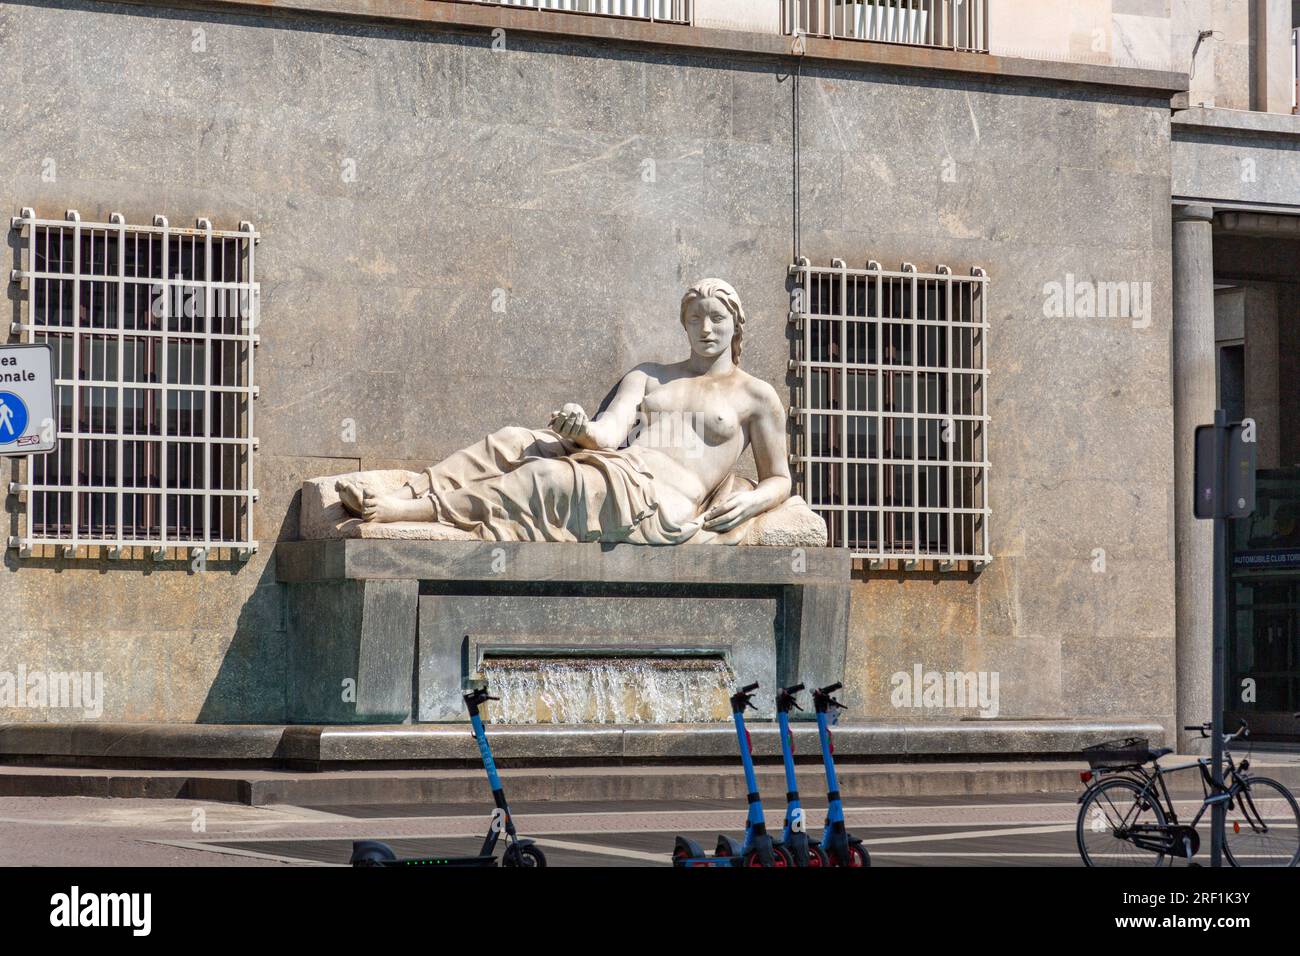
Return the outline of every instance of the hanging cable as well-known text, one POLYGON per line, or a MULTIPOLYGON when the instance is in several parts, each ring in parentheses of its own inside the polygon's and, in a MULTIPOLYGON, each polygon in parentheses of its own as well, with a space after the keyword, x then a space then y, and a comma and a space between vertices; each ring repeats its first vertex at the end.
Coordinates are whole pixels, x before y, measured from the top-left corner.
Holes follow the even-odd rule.
POLYGON ((796 30, 792 42, 792 51, 797 57, 792 85, 792 233, 793 256, 792 262, 798 262, 801 254, 801 224, 800 133, 800 85, 803 59, 806 45, 803 32, 796 30))

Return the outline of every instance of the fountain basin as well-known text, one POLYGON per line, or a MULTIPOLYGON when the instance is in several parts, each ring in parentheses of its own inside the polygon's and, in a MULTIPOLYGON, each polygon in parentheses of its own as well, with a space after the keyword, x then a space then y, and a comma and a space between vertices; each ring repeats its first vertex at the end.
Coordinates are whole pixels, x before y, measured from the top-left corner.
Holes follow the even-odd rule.
POLYGON ((565 648, 552 647, 539 650, 485 648, 480 669, 497 701, 487 707, 487 720, 501 724, 605 724, 620 725, 719 722, 730 719, 729 695, 737 677, 723 652, 700 649, 565 648))
MULTIPOLYGON (((288 714, 292 723, 337 725, 467 721, 461 688, 495 649, 531 659, 565 653, 581 658, 714 656, 728 664, 738 683, 760 682, 765 689, 788 683, 826 684, 843 678, 847 640, 851 561, 847 550, 830 548, 642 546, 632 545, 342 539, 278 543, 275 574, 288 590, 288 714)), ((635 699, 625 707, 648 722, 669 712, 646 710, 635 699)), ((757 717, 772 716, 773 699, 764 692, 757 717)), ((547 725, 554 716, 547 705, 528 718, 547 725)), ((707 720, 687 720, 691 724, 716 722, 718 712, 710 702, 707 720)), ((846 690, 845 703, 854 706, 854 690, 846 690)))

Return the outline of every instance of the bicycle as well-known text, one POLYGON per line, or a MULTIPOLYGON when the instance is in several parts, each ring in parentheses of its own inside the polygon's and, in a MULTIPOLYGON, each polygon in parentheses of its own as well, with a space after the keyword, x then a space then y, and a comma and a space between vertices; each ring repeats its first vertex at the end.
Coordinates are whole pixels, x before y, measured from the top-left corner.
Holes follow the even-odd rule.
MULTIPOLYGON (((1160 767, 1159 759, 1173 752, 1171 748, 1151 749, 1146 738, 1130 738, 1083 748, 1091 769, 1079 774, 1087 789, 1079 798, 1080 808, 1076 826, 1078 849, 1086 866, 1172 865, 1176 857, 1197 866, 1193 859, 1201 846, 1196 824, 1215 803, 1226 804, 1222 852, 1231 866, 1296 866, 1300 859, 1300 807, 1288 789, 1273 779, 1249 774, 1249 758, 1236 763, 1226 749, 1229 743, 1250 734, 1245 720, 1236 732, 1224 735, 1224 784, 1215 785, 1208 756, 1177 766, 1160 767), (1165 778, 1168 774, 1199 768, 1204 800, 1191 823, 1180 823, 1165 778)), ((1211 724, 1184 728, 1208 738, 1211 724)))

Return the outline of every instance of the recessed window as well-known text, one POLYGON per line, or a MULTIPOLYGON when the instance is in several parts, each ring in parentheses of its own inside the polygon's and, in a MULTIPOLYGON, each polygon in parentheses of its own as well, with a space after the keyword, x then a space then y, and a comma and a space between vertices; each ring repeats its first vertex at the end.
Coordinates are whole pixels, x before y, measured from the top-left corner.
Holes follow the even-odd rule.
POLYGON ((461 0, 479 4, 621 17, 690 24, 694 0, 461 0))
POLYGON ((783 0, 782 12, 785 33, 822 37, 935 47, 961 51, 986 53, 989 49, 989 0, 783 0))
POLYGON ((74 211, 63 220, 42 220, 26 208, 11 224, 19 232, 17 280, 25 283, 18 324, 22 342, 51 344, 55 358, 57 447, 50 454, 26 456, 23 479, 14 486, 22 497, 20 534, 9 543, 28 553, 36 546, 60 546, 71 556, 80 548, 101 548, 118 557, 124 548, 145 547, 161 558, 169 548, 228 549, 243 557, 257 548, 253 538, 254 368, 258 287, 254 279, 254 251, 258 236, 248 222, 233 231, 216 230, 204 219, 193 229, 172 228, 162 216, 148 226, 129 226, 115 213, 109 223, 83 223, 74 211))
POLYGON ((908 263, 894 273, 873 262, 865 269, 850 269, 838 259, 829 267, 815 267, 804 259, 790 269, 795 281, 790 319, 795 325, 792 368, 798 373, 793 458, 802 495, 827 524, 830 546, 847 548, 868 562, 933 563, 942 569, 984 566, 990 559, 988 547, 987 372, 986 362, 988 278, 980 268, 958 277, 944 265, 924 274, 908 263))

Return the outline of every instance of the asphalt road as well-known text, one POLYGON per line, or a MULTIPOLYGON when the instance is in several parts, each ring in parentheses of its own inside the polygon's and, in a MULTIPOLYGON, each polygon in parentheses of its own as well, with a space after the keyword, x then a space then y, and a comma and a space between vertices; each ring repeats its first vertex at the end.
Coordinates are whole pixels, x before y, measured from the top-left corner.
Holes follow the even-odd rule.
MULTIPOLYGON (((354 838, 383 838, 403 855, 476 853, 488 823, 488 806, 443 806, 253 807, 171 800, 48 798, 0 798, 0 865, 120 865, 265 866, 346 864, 354 838)), ((847 809, 849 829, 865 840, 875 866, 1080 866, 1074 835, 1075 794, 1045 794, 1024 796, 924 797, 852 801, 847 809)), ((519 804, 512 808, 520 834, 536 839, 554 866, 667 866, 675 834, 686 834, 711 849, 718 832, 736 833, 743 828, 743 807, 715 800, 673 803, 570 804, 554 803, 519 804)), ((769 826, 778 830, 784 806, 768 806, 769 826)), ((820 821, 825 805, 808 801, 809 821, 820 821)))

